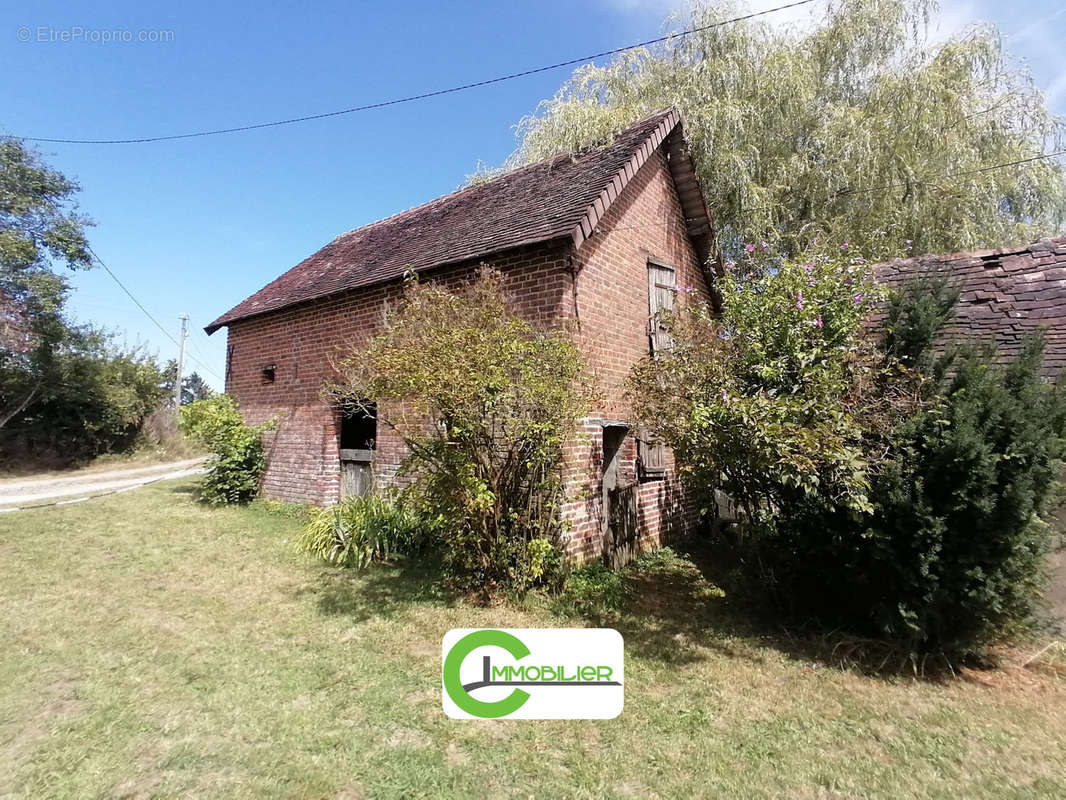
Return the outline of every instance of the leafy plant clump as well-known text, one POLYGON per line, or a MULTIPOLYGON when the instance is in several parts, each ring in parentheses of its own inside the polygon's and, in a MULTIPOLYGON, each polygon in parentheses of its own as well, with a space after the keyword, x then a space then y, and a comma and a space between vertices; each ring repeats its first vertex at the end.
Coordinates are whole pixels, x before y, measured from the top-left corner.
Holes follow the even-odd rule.
POLYGON ((486 269, 473 280, 455 288, 409 281, 400 307, 388 315, 380 335, 346 355, 339 367, 342 379, 331 391, 339 405, 367 410, 402 439, 408 453, 399 473, 410 481, 407 497, 438 532, 446 567, 465 589, 518 591, 553 580, 560 562, 558 547, 563 448, 588 400, 582 362, 570 337, 563 331, 541 331, 518 315, 506 296, 504 276, 486 269))
POLYGON ((207 464, 207 472, 199 483, 199 495, 202 500, 213 505, 239 504, 251 501, 259 492, 260 482, 266 463, 262 437, 263 432, 272 428, 272 423, 251 427, 244 423, 235 400, 227 395, 216 395, 181 407, 179 414, 179 424, 183 433, 206 447, 211 454, 207 464))
POLYGON ((386 560, 393 556, 415 552, 423 546, 429 529, 419 515, 404 504, 379 495, 349 498, 336 506, 312 511, 310 519, 296 545, 298 551, 318 557, 333 565, 363 569, 373 562, 386 560))
POLYGON ((602 618, 620 613, 623 609, 626 598, 624 575, 622 570, 612 569, 599 561, 572 570, 565 578, 559 595, 554 604, 556 612, 592 618, 602 618))

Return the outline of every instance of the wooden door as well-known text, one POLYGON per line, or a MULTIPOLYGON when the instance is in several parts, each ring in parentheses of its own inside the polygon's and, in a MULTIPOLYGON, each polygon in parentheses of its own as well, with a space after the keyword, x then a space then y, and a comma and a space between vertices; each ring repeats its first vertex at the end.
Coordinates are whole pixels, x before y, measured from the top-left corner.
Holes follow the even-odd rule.
POLYGON ((341 495, 342 499, 347 497, 364 496, 370 493, 373 487, 372 450, 366 449, 342 449, 340 453, 341 469, 341 495))

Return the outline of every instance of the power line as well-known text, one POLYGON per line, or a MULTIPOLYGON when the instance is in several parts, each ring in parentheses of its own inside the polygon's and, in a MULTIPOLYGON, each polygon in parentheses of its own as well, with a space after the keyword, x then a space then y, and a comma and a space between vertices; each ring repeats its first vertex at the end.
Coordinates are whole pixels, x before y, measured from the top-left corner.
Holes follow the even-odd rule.
POLYGON ((193 138, 233 133, 312 121, 418 101, 482 87, 582 63, 687 36, 735 23, 809 4, 816 0, 799 0, 777 7, 693 28, 637 43, 553 64, 439 90, 323 113, 227 128, 151 137, 123 139, 72 139, 20 136, 13 137, 21 140, 48 143, 75 144, 134 144, 193 138))
MULTIPOLYGON (((114 281, 127 296, 162 333, 177 347, 181 346, 178 341, 146 308, 90 246, 86 245, 86 249, 93 258, 114 281)), ((202 361, 189 353, 189 358, 197 363, 205 370, 220 380, 224 380, 221 376, 202 361)))

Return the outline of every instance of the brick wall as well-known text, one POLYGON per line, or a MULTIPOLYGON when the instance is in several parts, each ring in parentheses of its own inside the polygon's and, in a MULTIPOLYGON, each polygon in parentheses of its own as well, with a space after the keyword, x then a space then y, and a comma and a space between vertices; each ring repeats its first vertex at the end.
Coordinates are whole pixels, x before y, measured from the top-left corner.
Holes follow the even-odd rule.
MULTIPOLYGON (((227 392, 236 398, 247 421, 254 425, 276 417, 279 429, 265 438, 269 463, 263 486, 265 497, 324 505, 336 502, 340 492, 339 416, 323 396, 323 387, 334 373, 332 364, 347 349, 359 346, 379 329, 386 303, 397 301, 401 286, 396 282, 231 323, 228 328, 227 392), (264 382, 262 368, 275 365, 274 382, 264 382)), ((505 277, 505 286, 523 315, 537 325, 550 325, 569 313, 572 285, 568 246, 551 244, 513 250, 490 258, 432 273, 433 279, 453 283, 471 277, 473 268, 482 262, 500 269, 505 277)), ((403 454, 402 443, 383 426, 378 431, 374 470, 380 485, 391 485, 403 454)))
POLYGON ((603 420, 631 423, 621 451, 621 485, 637 485, 640 549, 651 548, 691 528, 695 515, 674 470, 670 453, 665 477, 641 481, 637 471, 636 427, 623 388, 632 365, 649 354, 648 259, 675 266, 678 287, 693 287, 693 298, 709 300, 708 288, 695 251, 686 233, 683 213, 662 150, 653 154, 605 215, 593 236, 582 245, 575 259, 577 271, 574 314, 577 320, 577 340, 597 380, 604 401, 582 425, 581 435, 567 448, 567 501, 562 516, 570 528, 567 550, 577 560, 598 557, 603 550, 602 472, 603 468, 603 420))

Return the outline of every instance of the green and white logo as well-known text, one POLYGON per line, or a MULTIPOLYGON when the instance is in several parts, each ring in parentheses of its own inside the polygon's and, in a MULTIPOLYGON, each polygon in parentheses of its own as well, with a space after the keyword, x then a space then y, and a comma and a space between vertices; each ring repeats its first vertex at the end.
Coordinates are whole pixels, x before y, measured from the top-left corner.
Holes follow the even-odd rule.
POLYGON ((519 718, 526 719, 604 719, 619 716, 623 706, 623 643, 621 635, 613 629, 453 629, 444 636, 442 651, 442 706, 448 717, 469 719, 519 718))

